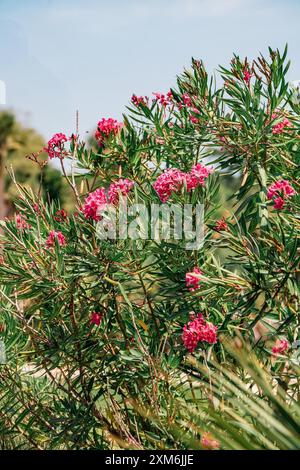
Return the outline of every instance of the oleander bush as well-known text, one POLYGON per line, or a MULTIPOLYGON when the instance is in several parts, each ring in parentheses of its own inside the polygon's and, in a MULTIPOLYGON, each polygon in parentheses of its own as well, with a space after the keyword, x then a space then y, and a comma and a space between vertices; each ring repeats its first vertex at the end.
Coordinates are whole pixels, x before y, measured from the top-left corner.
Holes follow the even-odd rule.
MULTIPOLYGON (((76 200, 76 209, 71 213, 22 186, 12 174, 19 196, 16 217, 1 222, 1 292, 0 331, 7 358, 0 367, 0 448, 29 449, 281 449, 300 448, 299 383, 299 207, 300 101, 296 90, 287 81, 287 53, 269 49, 269 58, 261 56, 251 62, 235 55, 228 68, 219 67, 219 86, 208 75, 201 61, 193 59, 191 68, 178 77, 176 86, 164 94, 155 92, 152 97, 133 95, 123 122, 104 118, 99 121, 93 145, 85 144, 78 133, 68 137, 61 132, 52 137, 45 149, 50 159, 57 159, 76 200), (107 204, 115 210, 117 221, 124 228, 121 210, 125 203, 130 207, 178 207, 203 205, 203 238, 201 246, 187 250, 187 238, 154 237, 146 230, 140 238, 111 236, 111 219, 106 217, 107 204), (106 238, 98 231, 108 219, 106 238), (224 202, 223 183, 229 196, 224 202)), ((143 215, 131 213, 128 221, 145 228, 143 215)), ((38 163, 37 153, 30 158, 38 163)))

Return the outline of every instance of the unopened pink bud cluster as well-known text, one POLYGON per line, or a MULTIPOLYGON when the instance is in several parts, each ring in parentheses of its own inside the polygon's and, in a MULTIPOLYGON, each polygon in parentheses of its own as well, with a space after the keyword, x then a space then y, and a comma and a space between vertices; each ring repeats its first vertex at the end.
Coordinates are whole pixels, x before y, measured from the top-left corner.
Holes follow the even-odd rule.
POLYGON ((204 449, 212 450, 219 449, 220 447, 220 443, 218 440, 214 439, 212 435, 208 432, 206 432, 202 435, 201 440, 201 444, 204 449))
POLYGON ((252 77, 252 75, 248 69, 246 67, 243 72, 243 78, 244 80, 247 84, 248 86, 250 83, 250 81, 252 77))
POLYGON ((207 168, 200 163, 197 163, 188 174, 180 170, 172 168, 167 170, 159 176, 153 186, 162 202, 167 202, 173 192, 179 192, 186 184, 187 191, 189 192, 193 190, 199 186, 205 186, 205 181, 213 170, 211 168, 207 168))
POLYGON ((183 327, 183 331, 182 338, 184 345, 189 352, 192 353, 194 352, 200 342, 206 342, 210 344, 215 344, 217 341, 217 326, 213 325, 213 324, 206 321, 200 312, 195 319, 183 327))
POLYGON ((199 118, 196 116, 200 114, 199 110, 193 105, 192 99, 188 93, 183 93, 182 98, 182 103, 180 103, 178 104, 178 108, 181 109, 184 107, 188 109, 189 113, 189 119, 193 124, 197 124, 199 122, 199 118))
POLYGON ((191 272, 186 273, 185 278, 186 283, 186 287, 192 292, 200 288, 200 279, 194 274, 198 275, 202 275, 203 273, 198 267, 194 267, 193 271, 191 272))
POLYGON ((277 339, 274 346, 273 345, 272 351, 273 355, 284 354, 286 350, 290 348, 289 342, 285 339, 277 339))
POLYGON ((103 317, 103 314, 95 311, 91 313, 90 319, 90 323, 99 326, 103 317))
POLYGON ((51 248, 55 246, 55 240, 57 239, 59 246, 63 246, 66 245, 66 240, 64 235, 60 231, 56 231, 52 230, 51 232, 50 230, 48 237, 46 241, 46 244, 47 248, 51 248))
POLYGON ((218 220, 215 225, 214 228, 217 232, 224 231, 228 231, 229 229, 228 225, 225 219, 223 218, 222 218, 218 220))
POLYGON ((16 218, 16 225, 19 230, 25 230, 31 228, 30 224, 26 221, 26 217, 21 214, 17 214, 15 220, 16 218))
POLYGON ((141 104, 145 106, 148 104, 149 98, 146 96, 138 96, 134 94, 133 94, 131 98, 132 103, 137 107, 141 105, 141 104))
POLYGON ((182 96, 182 100, 185 106, 190 107, 192 107, 192 100, 189 94, 188 93, 184 93, 182 96))

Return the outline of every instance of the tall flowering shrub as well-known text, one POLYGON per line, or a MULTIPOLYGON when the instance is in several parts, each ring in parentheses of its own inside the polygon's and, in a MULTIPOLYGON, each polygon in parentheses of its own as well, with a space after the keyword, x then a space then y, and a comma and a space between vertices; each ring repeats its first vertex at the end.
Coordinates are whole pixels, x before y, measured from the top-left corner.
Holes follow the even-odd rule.
MULTIPOLYGON (((171 439, 158 424, 149 429, 148 417, 140 411, 145 408, 175 424, 178 417, 168 393, 189 401, 191 395, 217 409, 220 402, 212 399, 213 390, 201 389, 198 396, 186 386, 197 375, 190 361, 194 360, 206 368, 209 361, 235 369, 236 362, 224 346, 224 341, 247 342, 276 381, 289 388, 289 366, 296 361, 299 335, 299 204, 300 106, 290 99, 291 94, 286 79, 286 52, 270 51, 270 59, 262 57, 250 63, 235 56, 228 68, 220 67, 222 85, 216 90, 201 61, 193 60, 191 68, 178 77, 177 86, 166 92, 156 92, 150 98, 133 95, 123 123, 111 118, 100 118, 95 135, 95 145, 90 147, 76 135, 69 137, 60 132, 51 138, 46 147, 50 159, 59 158, 63 176, 73 190, 76 206, 72 215, 27 191, 16 181, 19 192, 16 218, 1 222, 1 339, 5 342, 7 363, 0 368, 2 408, 6 411, 0 430, 11 429, 11 440, 20 438, 28 448, 150 448, 160 441, 162 446, 187 447, 186 443, 171 439), (117 206, 120 200, 149 207, 153 204, 204 204, 204 243, 199 249, 187 250, 182 239, 155 240, 149 236, 138 239, 99 239, 96 225, 102 221, 107 203, 117 206), (220 207, 220 184, 230 174, 239 188, 232 193, 226 209, 220 207)), ((194 442, 205 448, 220 448, 220 443, 207 427, 211 421, 208 416, 201 434, 194 431, 194 442)))

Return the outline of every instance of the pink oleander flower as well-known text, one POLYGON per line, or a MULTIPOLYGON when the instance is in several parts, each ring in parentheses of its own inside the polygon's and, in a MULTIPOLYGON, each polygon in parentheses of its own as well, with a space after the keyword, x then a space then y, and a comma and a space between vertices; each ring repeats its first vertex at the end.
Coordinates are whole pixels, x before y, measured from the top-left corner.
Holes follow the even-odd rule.
POLYGON ((222 231, 228 231, 228 226, 225 219, 223 218, 219 220, 218 220, 215 225, 214 229, 219 232, 222 231))
POLYGON ((57 222, 63 222, 67 220, 68 219, 68 215, 66 211, 63 209, 59 210, 57 210, 55 215, 54 218, 57 222))
POLYGON ((190 121, 194 124, 197 124, 199 122, 199 118, 196 116, 193 115, 196 114, 200 114, 200 112, 197 108, 193 107, 191 109, 194 114, 190 114, 189 117, 190 121))
POLYGON ((33 203, 33 208, 36 213, 39 214, 41 213, 41 210, 38 204, 36 202, 34 205, 33 203))
POLYGON ((26 216, 25 216, 21 214, 17 214, 15 218, 16 222, 16 225, 19 230, 23 230, 31 228, 31 226, 30 224, 26 222, 26 216))
POLYGON ((194 352, 199 342, 199 330, 205 323, 204 316, 200 313, 193 321, 188 322, 188 324, 183 326, 183 331, 182 338, 184 345, 189 352, 192 353, 194 352))
POLYGON ((91 324, 95 324, 95 325, 99 326, 103 317, 104 316, 100 313, 96 312, 92 312, 91 314, 90 321, 91 324))
POLYGON ((68 139, 65 134, 61 133, 56 133, 48 142, 47 146, 43 150, 48 153, 50 159, 56 158, 64 158, 64 157, 66 153, 64 145, 68 140, 68 139))
POLYGON ((65 246, 66 244, 66 240, 64 236, 60 231, 57 232, 53 230, 49 232, 48 239, 47 237, 46 244, 47 248, 50 248, 55 246, 55 240, 57 239, 59 246, 65 246))
MULTIPOLYGON (((281 134, 287 128, 292 126, 292 124, 287 118, 283 118, 282 120, 273 125, 272 129, 272 133, 275 135, 281 134)), ((275 111, 272 115, 272 120, 274 120, 280 118, 280 115, 276 112, 275 111)))
POLYGON ((202 275, 203 273, 198 267, 194 267, 193 271, 191 272, 186 273, 185 278, 186 283, 186 287, 188 287, 191 292, 194 291, 200 287, 200 279, 197 277, 193 275, 195 274, 202 275))
POLYGON ((161 201, 166 202, 169 198, 171 196, 172 192, 176 192, 180 190, 184 184, 185 178, 185 173, 180 170, 171 168, 167 170, 158 177, 156 181, 153 185, 154 188, 158 194, 161 201))
POLYGON ((284 119, 284 120, 276 124, 272 127, 272 133, 275 135, 281 134, 287 127, 291 127, 291 124, 289 120, 288 119, 284 119))
POLYGON ((208 178, 209 174, 213 172, 213 168, 208 168, 204 166, 200 163, 198 163, 194 166, 193 166, 189 174, 188 174, 186 179, 187 183, 187 190, 189 191, 194 189, 198 187, 199 186, 204 186, 205 184, 205 180, 208 178))
POLYGON ((197 347, 199 342, 206 342, 210 344, 215 344, 217 341, 217 327, 211 323, 206 322, 206 321, 200 312, 193 321, 188 322, 188 324, 183 327, 183 331, 182 338, 184 345, 189 352, 193 353, 197 347))
POLYGON ((95 137, 100 147, 104 147, 105 143, 108 138, 112 136, 117 135, 123 124, 114 119, 110 118, 106 119, 102 118, 98 123, 97 129, 95 133, 95 137))
POLYGON ((289 182, 288 180, 279 180, 275 182, 268 188, 267 197, 269 200, 273 199, 274 203, 274 208, 278 210, 282 209, 284 206, 286 199, 288 199, 296 194, 296 192, 289 182))
POLYGON ((285 339, 277 339, 272 349, 272 353, 273 355, 284 354, 286 350, 290 348, 289 342, 285 339))
POLYGON ((145 106, 148 104, 148 97, 144 96, 138 96, 134 94, 133 94, 131 98, 131 102, 136 106, 139 106, 141 104, 145 106))
POLYGON ((283 208, 285 204, 285 200, 281 197, 279 197, 274 199, 274 209, 279 210, 283 209, 283 208))
POLYGON ((243 72, 243 78, 247 85, 251 84, 250 83, 250 82, 252 75, 248 69, 246 67, 243 72))
POLYGON ((182 96, 182 100, 185 106, 190 107, 192 106, 192 100, 188 93, 184 93, 182 96))
POLYGON ((210 323, 205 323, 207 324, 203 325, 199 331, 199 341, 207 342, 207 343, 211 344, 215 344, 217 341, 217 333, 216 335, 217 330, 217 326, 214 325, 210 323))
POLYGON ((102 187, 97 189, 86 197, 84 204, 82 207, 82 212, 86 219, 91 219, 97 221, 101 220, 101 213, 100 215, 101 210, 105 209, 107 202, 107 198, 105 188, 102 187))
POLYGON ((108 197, 109 203, 113 204, 117 204, 119 200, 119 195, 121 194, 125 197, 133 187, 134 186, 134 182, 128 179, 119 179, 119 180, 111 184, 108 190, 108 197))
POLYGON ((296 194, 296 192, 291 185, 288 180, 279 180, 275 182, 268 188, 268 192, 267 195, 268 199, 272 199, 273 197, 281 194, 284 197, 290 197, 296 194))
POLYGON ((172 93, 170 97, 170 92, 167 93, 167 95, 159 93, 152 92, 155 97, 155 101, 156 101, 164 107, 166 107, 170 104, 170 100, 172 96, 172 93))
POLYGON ((158 194, 162 202, 167 202, 172 193, 180 191, 185 183, 188 192, 200 186, 205 186, 205 181, 213 169, 207 168, 200 163, 197 163, 188 174, 180 170, 176 169, 168 169, 158 177, 156 181, 153 185, 154 188, 158 194))
POLYGON ((212 435, 208 432, 206 432, 202 434, 201 441, 200 441, 203 448, 206 449, 210 450, 219 449, 220 447, 220 443, 218 440, 214 439, 212 435))

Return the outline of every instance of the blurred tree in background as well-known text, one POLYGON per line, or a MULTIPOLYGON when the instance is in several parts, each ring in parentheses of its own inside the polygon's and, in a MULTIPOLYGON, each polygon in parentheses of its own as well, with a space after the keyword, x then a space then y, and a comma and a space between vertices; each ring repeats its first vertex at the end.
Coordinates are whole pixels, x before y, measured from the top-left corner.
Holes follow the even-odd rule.
MULTIPOLYGON (((9 111, 4 111, 0 113, 0 220, 13 212, 14 202, 18 196, 17 188, 13 183, 11 176, 8 174, 11 167, 17 181, 26 188, 31 188, 36 194, 41 184, 41 190, 44 196, 50 201, 57 201, 67 209, 73 208, 73 202, 70 190, 61 176, 61 172, 57 169, 50 165, 46 165, 41 172, 39 165, 34 165, 30 159, 25 156, 30 153, 38 152, 44 147, 45 143, 43 137, 37 133, 34 129, 23 127, 17 120, 13 113, 9 111)), ((46 159, 46 154, 42 153, 42 158, 46 159)))

